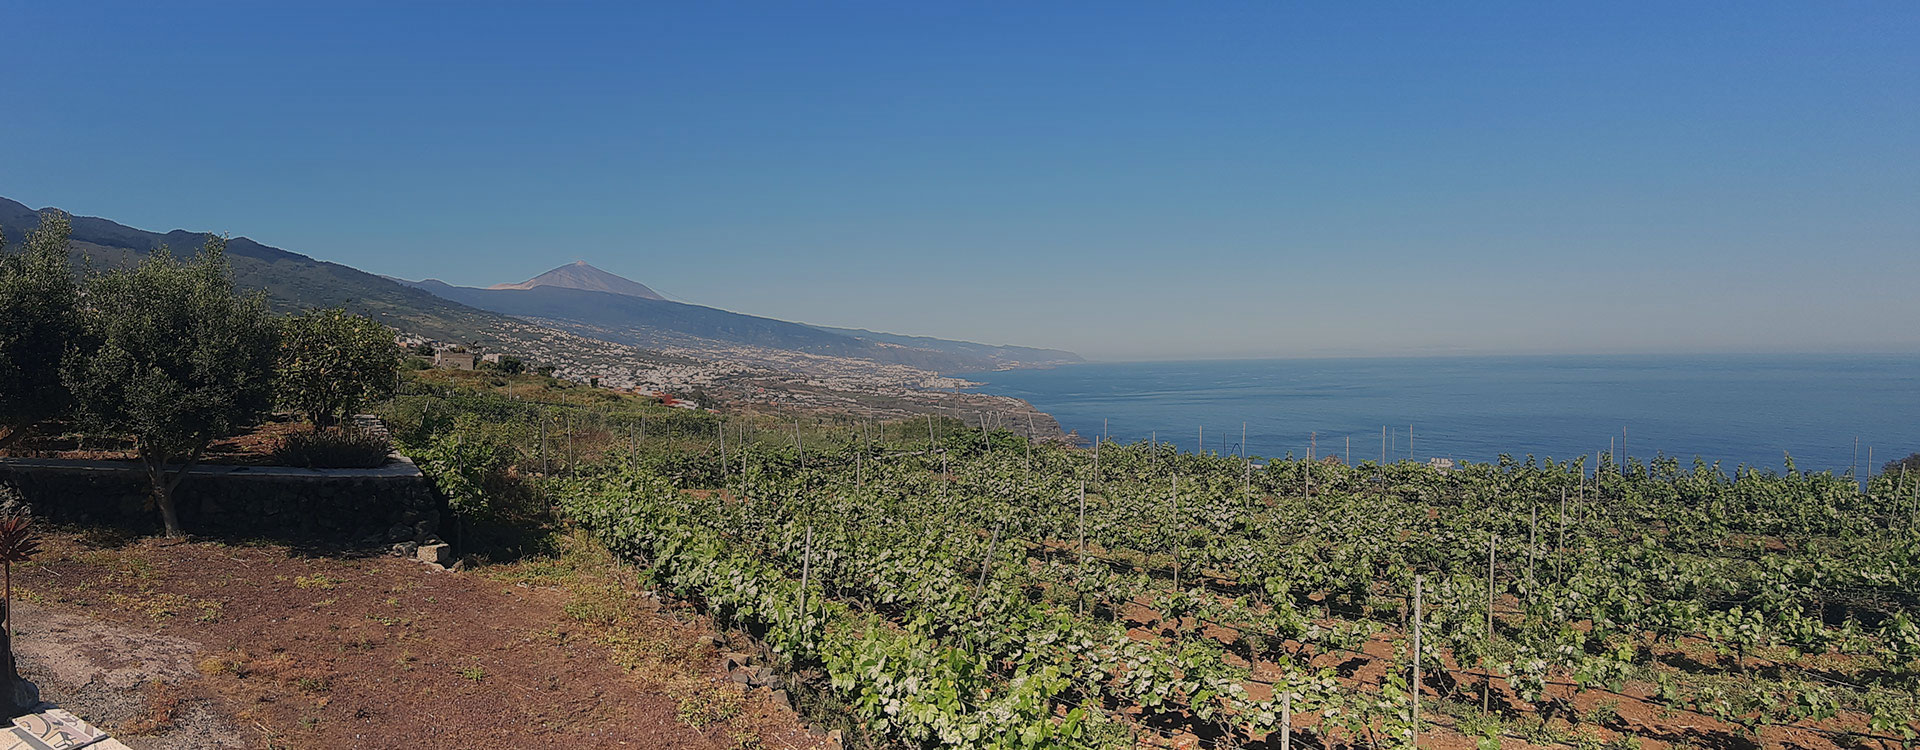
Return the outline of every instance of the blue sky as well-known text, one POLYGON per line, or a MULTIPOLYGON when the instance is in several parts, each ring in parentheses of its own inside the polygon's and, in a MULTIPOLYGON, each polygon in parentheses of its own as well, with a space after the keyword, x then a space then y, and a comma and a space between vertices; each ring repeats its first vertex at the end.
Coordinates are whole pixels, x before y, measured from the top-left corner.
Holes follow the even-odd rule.
POLYGON ((476 285, 519 280, 579 258, 688 301, 806 322, 1072 349, 1097 358, 1706 351, 1915 351, 1920 332, 1920 3, 819 3, 529 4, 0 3, 0 195, 149 228, 223 231, 379 273, 476 285))

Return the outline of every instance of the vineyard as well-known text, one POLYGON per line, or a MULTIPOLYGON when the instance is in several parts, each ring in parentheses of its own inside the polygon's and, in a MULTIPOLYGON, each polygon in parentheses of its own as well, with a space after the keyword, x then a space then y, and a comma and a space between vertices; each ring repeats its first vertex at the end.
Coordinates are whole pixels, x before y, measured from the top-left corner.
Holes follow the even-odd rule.
POLYGON ((1179 452, 1161 443, 1070 448, 941 423, 913 438, 913 425, 841 426, 836 440, 811 429, 805 442, 747 420, 707 421, 680 439, 629 440, 634 429, 602 421, 568 436, 599 450, 541 480, 565 515, 644 568, 658 586, 761 640, 784 660, 797 688, 826 696, 874 746, 1315 748, 1400 747, 1913 747, 1920 734, 1920 531, 1920 478, 1881 474, 1865 484, 1826 473, 1732 471, 1663 459, 1562 463, 1506 460, 1443 471, 1419 464, 1256 459, 1179 452))

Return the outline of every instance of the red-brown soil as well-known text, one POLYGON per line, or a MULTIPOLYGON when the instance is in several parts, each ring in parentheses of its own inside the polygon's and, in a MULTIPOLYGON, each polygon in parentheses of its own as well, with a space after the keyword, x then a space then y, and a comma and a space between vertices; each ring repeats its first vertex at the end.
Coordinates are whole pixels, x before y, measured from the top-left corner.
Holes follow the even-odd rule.
MULTIPOLYGON (((14 568, 15 594, 61 622, 70 642, 125 642, 156 638, 195 668, 153 670, 137 717, 95 719, 135 747, 191 746, 167 741, 174 721, 202 708, 242 746, 286 748, 514 747, 633 748, 821 747, 827 744, 763 688, 749 691, 726 680, 710 628, 645 596, 611 560, 571 557, 451 572, 401 558, 308 553, 276 544, 239 546, 210 541, 118 540, 65 531, 48 534, 36 562, 14 568)), ((68 658, 122 661, 135 657, 77 649, 68 658)), ((51 699, 86 685, 43 685, 51 699)))

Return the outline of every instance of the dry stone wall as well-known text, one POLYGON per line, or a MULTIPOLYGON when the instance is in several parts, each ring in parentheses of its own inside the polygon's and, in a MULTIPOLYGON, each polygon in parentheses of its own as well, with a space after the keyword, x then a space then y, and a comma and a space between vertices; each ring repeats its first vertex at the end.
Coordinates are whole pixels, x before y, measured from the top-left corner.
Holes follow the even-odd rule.
MULTIPOLYGON (((307 469, 288 467, 230 466, 197 466, 179 485, 174 495, 183 528, 194 534, 317 540, 370 547, 407 543, 426 545, 441 543, 440 528, 448 509, 413 462, 397 455, 387 466, 375 469, 307 469)), ((40 517, 59 522, 118 526, 152 534, 159 531, 158 513, 150 507, 144 471, 134 462, 0 458, 0 480, 13 484, 40 517)))

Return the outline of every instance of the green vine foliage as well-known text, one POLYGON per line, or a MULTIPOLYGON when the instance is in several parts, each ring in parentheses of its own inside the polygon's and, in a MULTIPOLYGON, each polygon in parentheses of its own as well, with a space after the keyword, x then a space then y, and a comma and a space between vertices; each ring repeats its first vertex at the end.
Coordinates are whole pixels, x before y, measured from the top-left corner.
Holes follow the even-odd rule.
MULTIPOLYGON (((1442 472, 1420 465, 1268 460, 1256 469, 1236 457, 1177 453, 1164 446, 1102 444, 1097 472, 1089 450, 982 448, 977 435, 948 454, 854 441, 805 455, 758 445, 719 455, 623 456, 545 484, 567 517, 645 567, 657 585, 762 638, 797 668, 824 673, 830 690, 877 735, 908 746, 1022 749, 1132 743, 1105 730, 1123 724, 1141 737, 1170 722, 1234 741, 1262 741, 1280 729, 1282 695, 1323 745, 1397 746, 1414 730, 1411 659, 1421 660, 1425 694, 1474 694, 1489 676, 1503 693, 1546 714, 1571 710, 1567 689, 1615 694, 1644 683, 1667 708, 1710 716, 1749 732, 1789 723, 1841 737, 1912 741, 1920 679, 1920 635, 1913 612, 1920 587, 1920 504, 1895 477, 1876 477, 1864 493, 1843 476, 1603 459, 1600 472, 1578 463, 1509 459, 1442 472), (1386 662, 1384 675, 1368 685, 1342 679, 1332 666, 1354 657, 1386 662), (1424 578, 1421 653, 1410 653, 1410 592, 1416 576, 1424 578), (1488 629, 1488 542, 1495 542, 1493 628, 1488 629)), ((460 438, 427 448, 433 470, 459 476, 461 465, 497 466, 504 459, 460 438)))

